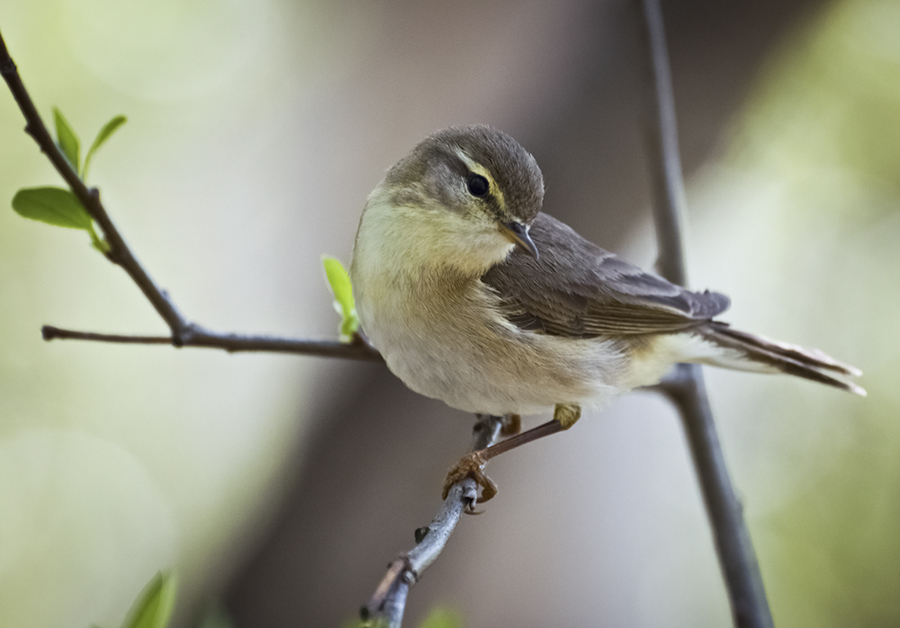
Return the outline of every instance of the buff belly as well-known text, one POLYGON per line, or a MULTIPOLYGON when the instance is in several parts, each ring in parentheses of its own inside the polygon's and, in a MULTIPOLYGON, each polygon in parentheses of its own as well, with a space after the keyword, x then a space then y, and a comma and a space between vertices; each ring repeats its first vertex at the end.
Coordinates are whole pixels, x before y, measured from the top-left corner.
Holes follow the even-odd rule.
POLYGON ((466 328, 460 329, 459 320, 438 329, 431 325, 424 329, 407 321, 399 326, 372 321, 367 328, 374 344, 382 352, 391 371, 413 390, 428 397, 440 399, 452 407, 468 412, 500 415, 513 413, 534 414, 550 410, 558 403, 572 403, 595 406, 605 405, 625 389, 622 385, 627 377, 628 359, 620 342, 607 339, 570 339, 543 335, 519 330, 496 320, 486 313, 479 321, 468 321, 466 328), (429 342, 421 342, 427 334, 429 342))

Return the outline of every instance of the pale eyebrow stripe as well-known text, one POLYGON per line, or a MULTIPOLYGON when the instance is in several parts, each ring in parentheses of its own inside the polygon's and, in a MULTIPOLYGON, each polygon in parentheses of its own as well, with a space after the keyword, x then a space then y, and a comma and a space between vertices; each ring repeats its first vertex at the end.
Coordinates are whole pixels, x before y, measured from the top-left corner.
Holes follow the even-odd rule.
POLYGON ((505 199, 502 190, 490 172, 483 166, 471 158, 460 148, 456 148, 454 152, 466 165, 470 171, 483 176, 489 181, 493 198, 497 201, 502 212, 506 209, 505 199))

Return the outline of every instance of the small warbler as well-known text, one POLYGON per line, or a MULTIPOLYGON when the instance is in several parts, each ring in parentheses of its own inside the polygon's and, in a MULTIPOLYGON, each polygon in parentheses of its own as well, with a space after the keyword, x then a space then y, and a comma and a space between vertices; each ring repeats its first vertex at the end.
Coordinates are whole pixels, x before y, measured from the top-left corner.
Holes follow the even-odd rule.
MULTIPOLYGON (((820 352, 736 330, 714 318, 729 307, 729 298, 717 292, 692 292, 624 261, 588 241, 566 225, 541 211, 544 193, 542 174, 534 158, 515 139, 487 125, 452 127, 429 136, 390 169, 366 201, 357 232, 350 272, 362 327, 391 370, 412 390, 464 411, 501 416, 538 413, 554 408, 553 421, 501 443, 502 450, 572 426, 579 419, 582 405, 603 406, 632 388, 655 384, 677 362, 701 363, 747 371, 788 373, 863 395, 866 391, 847 379, 861 372, 820 352)), ((471 474, 483 488, 480 502, 491 498, 497 489, 480 469, 498 445, 465 457, 447 475, 443 495, 460 478, 471 474)))

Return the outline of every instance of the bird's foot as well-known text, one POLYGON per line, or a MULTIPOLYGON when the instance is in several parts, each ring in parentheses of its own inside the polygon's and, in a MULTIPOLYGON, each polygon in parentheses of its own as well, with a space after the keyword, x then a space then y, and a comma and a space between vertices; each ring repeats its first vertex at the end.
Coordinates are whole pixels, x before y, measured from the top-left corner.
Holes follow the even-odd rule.
POLYGON ((581 407, 575 404, 556 404, 554 411, 554 420, 558 422, 563 430, 567 430, 577 422, 581 415, 581 407))
POLYGON ((442 493, 442 499, 446 499, 450 490, 454 485, 467 477, 471 477, 482 490, 481 495, 477 501, 481 503, 488 501, 496 495, 498 491, 497 485, 483 472, 482 468, 486 462, 485 450, 479 450, 470 453, 462 458, 449 470, 444 482, 442 493))

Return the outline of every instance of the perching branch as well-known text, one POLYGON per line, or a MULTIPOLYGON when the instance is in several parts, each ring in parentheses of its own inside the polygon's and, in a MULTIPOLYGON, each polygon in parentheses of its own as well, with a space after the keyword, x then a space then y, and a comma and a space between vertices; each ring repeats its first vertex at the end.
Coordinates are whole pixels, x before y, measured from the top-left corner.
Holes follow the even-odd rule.
POLYGON ((44 340, 57 338, 140 344, 169 344, 176 347, 197 347, 218 348, 228 351, 269 351, 378 361, 382 357, 359 336, 350 344, 333 341, 309 341, 213 332, 185 318, 165 291, 160 288, 138 260, 107 213, 97 188, 88 188, 56 144, 38 112, 23 83, 0 33, 0 71, 15 99, 26 121, 25 131, 32 137, 94 221, 98 224, 109 247, 105 255, 113 263, 121 267, 134 281, 171 330, 171 337, 118 336, 85 332, 73 332, 46 326, 42 329, 44 340))
MULTIPOLYGON (((463 512, 471 512, 477 498, 477 487, 474 479, 466 477, 451 488, 447 498, 428 527, 416 530, 416 547, 408 552, 401 554, 389 565, 388 570, 372 597, 361 611, 363 621, 373 620, 377 627, 400 628, 408 592, 422 574, 439 556, 454 530, 463 512)), ((493 444, 499 433, 504 420, 500 417, 480 415, 473 429, 473 451, 482 450, 493 444)))
MULTIPOLYGON (((666 380, 662 388, 677 407, 681 415, 714 537, 716 549, 728 592, 735 625, 741 628, 771 628, 773 623, 752 542, 742 515, 742 509, 730 481, 705 390, 701 369, 698 365, 680 364, 673 378, 666 380)), ((644 24, 644 61, 646 118, 645 123, 655 194, 654 213, 659 253, 658 266, 662 275, 680 285, 687 285, 684 255, 683 221, 685 198, 678 147, 675 110, 662 16, 659 0, 634 0, 640 5, 644 24)))

